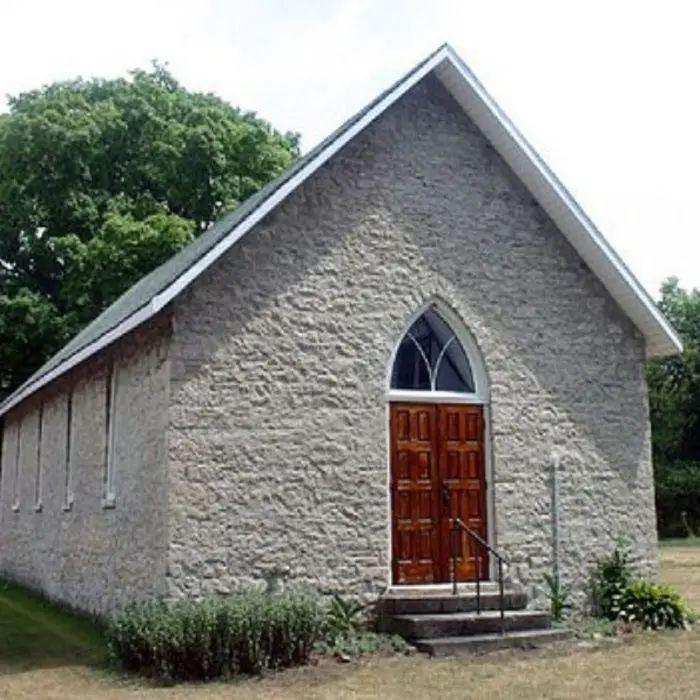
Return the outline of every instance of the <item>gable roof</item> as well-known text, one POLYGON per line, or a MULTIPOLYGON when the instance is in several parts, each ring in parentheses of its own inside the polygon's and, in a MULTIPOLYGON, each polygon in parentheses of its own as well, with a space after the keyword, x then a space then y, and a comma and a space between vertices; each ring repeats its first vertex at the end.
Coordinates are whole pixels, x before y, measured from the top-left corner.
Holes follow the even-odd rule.
POLYGON ((524 184, 620 306, 645 337, 648 356, 660 356, 678 353, 682 348, 681 340, 650 297, 571 195, 502 111, 450 45, 443 45, 270 183, 202 234, 192 243, 134 285, 77 335, 0 405, 0 417, 36 391, 154 316, 336 153, 427 75, 434 73, 524 184))

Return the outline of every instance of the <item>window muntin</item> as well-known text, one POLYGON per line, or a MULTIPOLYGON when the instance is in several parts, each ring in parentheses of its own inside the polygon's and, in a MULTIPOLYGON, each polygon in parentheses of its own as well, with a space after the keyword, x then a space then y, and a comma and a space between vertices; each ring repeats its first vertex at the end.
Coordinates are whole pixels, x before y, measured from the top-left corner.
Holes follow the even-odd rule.
POLYGON ((459 393, 475 393, 475 385, 473 371, 466 353, 461 343, 449 326, 433 307, 423 313, 411 326, 400 343, 394 362, 390 388, 400 390, 425 391, 439 391, 459 393))

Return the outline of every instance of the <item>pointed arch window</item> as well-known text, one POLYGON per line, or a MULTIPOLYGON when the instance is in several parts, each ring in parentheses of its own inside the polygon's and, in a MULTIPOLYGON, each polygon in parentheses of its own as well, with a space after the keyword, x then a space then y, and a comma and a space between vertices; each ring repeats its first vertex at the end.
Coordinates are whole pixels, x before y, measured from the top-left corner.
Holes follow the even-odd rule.
POLYGON ((430 307, 411 326, 402 339, 396 354, 392 371, 391 388, 400 390, 449 392, 460 393, 474 393, 476 389, 472 368, 465 349, 450 327, 435 308, 430 307))

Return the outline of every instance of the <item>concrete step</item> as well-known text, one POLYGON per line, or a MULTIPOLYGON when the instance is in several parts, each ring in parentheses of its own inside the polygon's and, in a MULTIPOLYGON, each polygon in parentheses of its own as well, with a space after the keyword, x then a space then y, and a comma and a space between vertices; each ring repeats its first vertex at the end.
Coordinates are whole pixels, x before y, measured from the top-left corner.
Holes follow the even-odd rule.
MULTIPOLYGON (((466 612, 476 611, 477 607, 476 595, 470 592, 459 592, 456 596, 447 591, 428 591, 422 592, 417 591, 405 592, 397 592, 393 591, 383 596, 380 603, 383 616, 432 614, 466 612)), ((481 611, 487 611, 500 610, 500 595, 497 589, 490 588, 481 591, 480 601, 481 611)), ((527 595, 507 589, 504 593, 504 605, 506 610, 523 610, 527 605, 527 595)))
MULTIPOLYGON (((453 589, 452 584, 424 584, 426 585, 413 586, 397 585, 388 590, 385 595, 389 596, 404 597, 428 597, 438 595, 453 595, 453 589)), ((478 587, 483 594, 486 592, 497 593, 500 589, 498 581, 485 580, 480 582, 478 586, 475 581, 463 582, 459 582, 457 586, 457 593, 468 595, 475 594, 478 587)), ((511 590, 507 583, 504 588, 511 590)))
POLYGON ((571 636, 571 631, 564 629, 540 629, 536 630, 512 631, 504 635, 496 634, 445 637, 434 639, 418 639, 414 643, 418 650, 435 657, 450 657, 471 656, 494 651, 514 648, 519 649, 530 649, 549 645, 556 642, 565 640, 571 636))
MULTIPOLYGON (((463 612, 432 614, 402 615, 394 615, 387 622, 388 630, 409 640, 481 635, 501 632, 502 624, 500 610, 480 612, 463 612)), ((551 615, 544 611, 510 610, 505 612, 503 623, 506 631, 519 631, 549 629, 551 623, 551 615)))

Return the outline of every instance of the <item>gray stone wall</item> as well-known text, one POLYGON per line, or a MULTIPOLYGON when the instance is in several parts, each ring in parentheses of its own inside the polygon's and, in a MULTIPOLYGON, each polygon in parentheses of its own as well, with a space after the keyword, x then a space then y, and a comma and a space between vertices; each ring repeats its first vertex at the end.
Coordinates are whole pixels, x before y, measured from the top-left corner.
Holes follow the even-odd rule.
POLYGON ((481 348, 491 385, 490 423, 496 544, 514 563, 511 573, 541 602, 541 583, 553 560, 551 456, 556 449, 561 458, 559 513, 561 573, 581 590, 591 561, 610 548, 616 535, 627 535, 644 572, 655 573, 657 560, 648 410, 644 374, 644 340, 583 262, 442 87, 432 78, 407 96, 336 157, 204 275, 178 301, 174 311, 169 451, 171 477, 169 593, 175 596, 226 592, 238 585, 277 577, 287 582, 364 595, 385 589, 390 577, 386 388, 389 358, 410 314, 429 299, 438 297, 459 314, 481 348))
POLYGON ((167 357, 169 330, 165 317, 156 325, 144 328, 120 341, 115 347, 12 410, 6 419, 2 455, 2 479, 0 483, 0 573, 42 590, 52 598, 98 614, 106 614, 130 600, 163 593, 167 560, 167 476, 165 458, 165 439, 169 386, 169 365, 167 357), (114 488, 116 498, 113 508, 104 508, 107 366, 113 358, 116 375, 114 488), (66 470, 68 402, 72 391, 72 421, 69 474, 66 470), (19 480, 15 482, 16 435, 21 425, 19 480), (39 451, 39 414, 44 407, 39 451), (19 490, 18 510, 14 495, 19 490))

